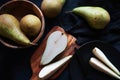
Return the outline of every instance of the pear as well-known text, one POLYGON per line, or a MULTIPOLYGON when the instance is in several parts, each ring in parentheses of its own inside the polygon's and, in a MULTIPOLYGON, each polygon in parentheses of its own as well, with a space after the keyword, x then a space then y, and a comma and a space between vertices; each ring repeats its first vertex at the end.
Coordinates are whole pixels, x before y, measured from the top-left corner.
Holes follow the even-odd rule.
POLYGON ((45 66, 46 67, 43 67, 41 71, 39 73, 39 78, 43 80, 46 80, 51 76, 59 69, 72 58, 72 55, 70 55, 68 56, 63 58, 58 61, 55 62, 45 66))
POLYGON ((40 63, 41 65, 45 65, 49 63, 58 55, 62 52, 64 51, 67 46, 67 36, 63 33, 60 31, 55 31, 51 33, 47 40, 46 46, 41 59, 40 63))
POLYGON ((9 14, 1 14, 0 17, 0 35, 9 39, 10 39, 19 44, 22 45, 26 46, 32 44, 28 38, 24 35, 20 28, 19 22, 13 15, 9 14))
POLYGON ((82 6, 84 7, 77 7, 72 10, 72 12, 82 17, 87 21, 91 28, 96 29, 104 29, 106 26, 110 21, 110 15, 109 14, 104 8, 100 7, 86 6, 82 6))
POLYGON ((33 37, 37 35, 40 31, 41 27, 41 20, 36 16, 32 14, 28 14, 24 16, 20 21, 20 26, 23 32, 29 37, 33 37))
POLYGON ((65 2, 67 1, 65 0, 43 0, 41 4, 41 9, 46 17, 53 18, 57 16, 61 11, 65 2))
POLYGON ((115 71, 113 71, 107 67, 107 66, 97 59, 93 57, 91 59, 90 57, 89 63, 92 67, 96 69, 109 75, 115 78, 120 80, 120 76, 115 73, 113 72, 115 71))
POLYGON ((99 48, 95 47, 92 51, 95 56, 99 59, 110 68, 117 74, 120 75, 120 74, 119 70, 115 67, 105 55, 99 48))

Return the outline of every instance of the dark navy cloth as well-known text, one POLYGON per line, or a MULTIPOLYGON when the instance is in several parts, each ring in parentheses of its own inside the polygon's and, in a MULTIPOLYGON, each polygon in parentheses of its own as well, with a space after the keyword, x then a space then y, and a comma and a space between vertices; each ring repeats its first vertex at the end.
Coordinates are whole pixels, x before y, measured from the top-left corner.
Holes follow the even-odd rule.
MULTIPOLYGON (((45 32, 42 38, 43 39, 50 30, 51 29, 55 26, 57 25, 62 27, 68 33, 72 35, 77 38, 77 44, 80 45, 90 41, 99 40, 110 44, 120 52, 120 1, 118 0, 67 0, 67 1, 64 6, 61 13, 55 18, 50 19, 45 17, 45 32), (111 18, 111 20, 104 30, 97 31, 90 28, 87 22, 82 18, 72 13, 67 13, 67 11, 71 11, 74 8, 80 6, 97 6, 105 8, 109 13, 111 18)), ((36 46, 25 49, 20 50, 10 49, 4 46, 0 43, 0 76, 1 76, 0 80, 29 80, 32 74, 31 68, 30 65, 30 59, 33 53, 37 48, 39 46, 36 46)), ((73 73, 76 75, 78 75, 77 73, 83 74, 84 73, 80 72, 81 66, 79 66, 79 61, 73 58, 72 63, 73 61, 75 65, 71 66, 73 67, 77 70, 74 70, 79 72, 70 72, 71 67, 70 64, 56 80, 81 80, 86 80, 84 76, 83 75, 79 75, 79 78, 82 78, 80 79, 76 78, 72 79, 70 74, 73 73)), ((40 7, 42 0, 29 0, 31 1, 37 5, 39 7, 40 7)), ((0 6, 4 3, 10 0, 0 0, 0 6)), ((88 80, 95 80, 92 78, 88 80)), ((40 44, 41 40, 37 43, 40 44)), ((118 61, 120 60, 115 60, 118 61)))

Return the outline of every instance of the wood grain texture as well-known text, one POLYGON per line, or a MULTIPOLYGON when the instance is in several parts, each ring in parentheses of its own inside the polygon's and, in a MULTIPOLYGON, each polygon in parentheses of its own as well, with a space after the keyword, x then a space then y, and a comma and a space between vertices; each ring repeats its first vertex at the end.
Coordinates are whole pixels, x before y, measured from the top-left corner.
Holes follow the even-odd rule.
MULTIPOLYGON (((57 30, 62 32, 66 34, 68 38, 68 43, 66 49, 51 62, 51 63, 56 61, 64 57, 69 55, 73 55, 75 51, 75 48, 79 48, 79 46, 74 42, 76 42, 76 38, 71 35, 66 33, 61 27, 57 26, 55 26, 47 35, 40 46, 39 46, 33 54, 31 58, 31 66, 33 73, 33 75, 32 75, 30 80, 40 80, 38 76, 38 75, 40 71, 44 66, 40 65, 40 61, 43 53, 46 46, 46 43, 49 36, 52 32, 57 31, 57 30)), ((70 61, 69 61, 64 65, 54 74, 50 77, 48 77, 50 78, 46 80, 55 80, 63 71, 67 66, 68 65, 70 61)))

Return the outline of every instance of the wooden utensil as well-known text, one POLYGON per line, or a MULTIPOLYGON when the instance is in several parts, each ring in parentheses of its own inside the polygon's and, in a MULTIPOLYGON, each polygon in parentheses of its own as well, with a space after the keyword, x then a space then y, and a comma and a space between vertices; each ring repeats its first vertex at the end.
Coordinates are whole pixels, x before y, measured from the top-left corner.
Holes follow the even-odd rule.
MULTIPOLYGON (((66 34, 68 39, 68 43, 66 48, 60 55, 56 57, 53 61, 54 62, 58 60, 63 58, 64 57, 69 55, 73 55, 75 52, 75 48, 79 48, 79 47, 76 43, 76 38, 71 35, 66 33, 64 30, 64 28, 63 30, 60 26, 56 26, 51 30, 50 31, 45 38, 41 44, 33 54, 31 58, 31 66, 33 74, 32 75, 30 79, 31 80, 38 80, 39 79, 38 75, 41 70, 44 66, 40 65, 40 63, 41 57, 43 53, 46 46, 46 42, 48 37, 52 32, 57 31, 57 30, 62 32, 66 34)), ((51 76, 48 80, 55 80, 63 71, 67 66, 69 62, 69 61, 64 65, 57 71, 56 72, 56 73, 51 76)))

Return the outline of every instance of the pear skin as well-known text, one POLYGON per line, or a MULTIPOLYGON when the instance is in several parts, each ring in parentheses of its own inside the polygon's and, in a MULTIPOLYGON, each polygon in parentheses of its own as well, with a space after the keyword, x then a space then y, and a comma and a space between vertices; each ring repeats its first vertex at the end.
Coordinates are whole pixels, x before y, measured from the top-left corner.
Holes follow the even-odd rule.
POLYGON ((57 16, 61 11, 65 2, 67 1, 65 0, 43 0, 41 4, 41 9, 46 17, 53 18, 57 16))
POLYGON ((19 22, 13 15, 9 14, 4 14, 0 15, 0 35, 7 38, 12 40, 18 44, 27 46, 28 45, 32 44, 28 38, 23 34, 20 28, 20 26, 19 22))
POLYGON ((84 7, 78 7, 73 9, 72 12, 82 17, 87 21, 91 28, 98 29, 104 29, 106 26, 110 21, 110 15, 109 14, 104 8, 100 7, 86 6, 82 6, 84 7))
POLYGON ((36 16, 32 14, 28 14, 24 16, 20 21, 20 25, 21 29, 24 33, 26 35, 29 37, 33 37, 37 35, 40 31, 41 27, 41 20, 36 16))

